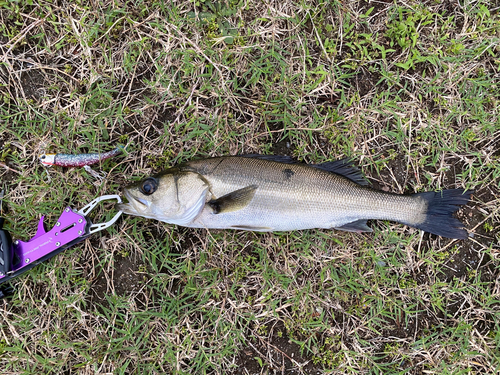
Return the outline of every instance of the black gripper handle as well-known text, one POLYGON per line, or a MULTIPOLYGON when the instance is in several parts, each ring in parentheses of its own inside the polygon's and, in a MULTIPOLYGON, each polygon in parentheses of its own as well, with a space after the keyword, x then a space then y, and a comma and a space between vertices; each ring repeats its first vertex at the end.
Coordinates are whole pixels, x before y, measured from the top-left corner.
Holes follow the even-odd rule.
POLYGON ((6 230, 2 229, 4 221, 4 218, 0 218, 0 273, 5 276, 12 268, 13 250, 12 243, 12 239, 10 235, 6 230))

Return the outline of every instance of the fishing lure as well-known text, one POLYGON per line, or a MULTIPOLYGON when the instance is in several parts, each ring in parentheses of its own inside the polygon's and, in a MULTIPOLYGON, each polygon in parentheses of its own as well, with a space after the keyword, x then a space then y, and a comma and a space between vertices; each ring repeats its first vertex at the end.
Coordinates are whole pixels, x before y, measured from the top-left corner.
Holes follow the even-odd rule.
POLYGON ((55 165, 65 167, 83 167, 87 166, 92 165, 120 154, 125 151, 123 146, 119 146, 114 149, 110 151, 102 153, 73 154, 42 154, 39 158, 40 162, 44 165, 49 166, 55 165))

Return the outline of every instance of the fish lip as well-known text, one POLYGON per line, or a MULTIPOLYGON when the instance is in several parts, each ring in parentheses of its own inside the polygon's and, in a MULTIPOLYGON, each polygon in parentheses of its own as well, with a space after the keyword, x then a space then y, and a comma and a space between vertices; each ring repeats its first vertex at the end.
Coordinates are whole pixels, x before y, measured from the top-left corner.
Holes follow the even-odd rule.
POLYGON ((124 193, 125 197, 128 201, 128 202, 127 206, 131 209, 132 209, 138 212, 140 211, 144 211, 149 208, 150 204, 151 203, 147 201, 132 194, 128 189, 124 189, 124 193))

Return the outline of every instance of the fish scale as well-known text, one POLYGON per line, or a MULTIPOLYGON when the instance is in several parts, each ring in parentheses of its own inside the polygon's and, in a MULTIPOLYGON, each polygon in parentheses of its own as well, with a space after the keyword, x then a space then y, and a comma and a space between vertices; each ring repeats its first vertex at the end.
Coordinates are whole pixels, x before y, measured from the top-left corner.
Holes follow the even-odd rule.
POLYGON ((203 175, 210 182, 212 194, 217 198, 235 190, 256 183, 260 185, 252 202, 242 210, 224 215, 213 215, 209 207, 205 207, 193 224, 198 227, 215 228, 223 228, 255 225, 259 220, 266 224, 259 226, 281 231, 299 229, 339 227, 355 220, 366 219, 384 219, 402 222, 416 222, 420 213, 425 210, 425 203, 409 196, 404 196, 382 192, 360 186, 339 175, 315 169, 303 164, 281 165, 266 160, 242 158, 234 159, 226 158, 212 170, 199 162, 186 163, 189 169, 203 175), (287 179, 284 173, 277 173, 279 169, 290 169, 294 174, 287 179))

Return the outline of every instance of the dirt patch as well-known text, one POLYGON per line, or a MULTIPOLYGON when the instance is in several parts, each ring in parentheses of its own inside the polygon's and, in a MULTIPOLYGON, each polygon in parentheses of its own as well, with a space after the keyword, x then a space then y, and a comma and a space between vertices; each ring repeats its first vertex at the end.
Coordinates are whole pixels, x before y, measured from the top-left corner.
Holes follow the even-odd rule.
POLYGON ((270 149, 271 154, 275 155, 292 156, 293 156, 293 152, 295 148, 288 137, 276 143, 273 143, 270 149))
POLYGON ((368 71, 364 71, 357 74, 353 82, 361 98, 369 94, 372 90, 379 91, 383 91, 387 89, 387 85, 385 83, 377 85, 377 84, 381 77, 380 73, 375 74, 368 71))
POLYGON ((126 258, 118 257, 115 260, 115 268, 113 274, 113 282, 116 294, 119 295, 124 295, 133 292, 138 291, 143 281, 142 275, 138 272, 141 264, 133 260, 129 257, 126 258))
POLYGON ((43 96, 45 92, 46 82, 45 76, 38 70, 30 70, 22 74, 21 79, 21 84, 26 98, 38 100, 43 96))
POLYGON ((276 325, 267 327, 271 333, 266 339, 259 338, 250 342, 249 345, 241 350, 236 359, 237 369, 232 373, 233 375, 254 374, 268 373, 283 374, 297 374, 318 375, 322 373, 322 369, 319 365, 315 365, 312 358, 301 352, 299 345, 291 341, 287 335, 283 323, 279 322, 276 325))
POLYGON ((199 235, 197 231, 192 229, 178 226, 173 235, 177 235, 175 239, 176 247, 180 249, 180 253, 184 254, 191 251, 196 251, 196 249, 202 247, 202 243, 199 235))
POLYGON ((338 105, 340 101, 340 97, 334 93, 329 94, 331 95, 318 95, 316 99, 318 104, 320 104, 324 106, 336 106, 338 105))
MULTIPOLYGON (((494 224, 492 219, 487 217, 482 213, 480 204, 469 204, 458 212, 457 216, 470 230, 474 229, 472 238, 464 241, 460 241, 456 246, 455 252, 444 265, 443 274, 438 277, 448 282, 455 278, 459 278, 477 273, 481 273, 481 280, 485 282, 492 282, 496 279, 495 270, 490 265, 490 256, 485 252, 497 239, 500 229, 494 224)), ((483 202, 487 205, 492 202, 500 192, 495 186, 489 186, 474 193, 474 200, 483 202)))
POLYGON ((154 124, 159 127, 163 128, 167 123, 173 122, 176 118, 176 112, 175 108, 169 107, 165 107, 157 111, 155 118, 153 120, 153 124, 154 124))
POLYGON ((132 256, 123 257, 118 254, 113 260, 113 269, 108 274, 105 269, 98 275, 93 284, 91 290, 91 301, 106 304, 106 294, 115 294, 121 296, 128 295, 138 291, 144 282, 144 274, 139 270, 144 266, 141 261, 132 256))
POLYGON ((450 258, 444 265, 442 272, 443 273, 437 276, 443 281, 449 282, 453 280, 453 278, 460 278, 467 275, 472 272, 481 270, 482 276, 488 279, 491 279, 492 271, 487 268, 489 267, 483 267, 489 262, 489 256, 480 250, 480 246, 469 240, 467 240, 457 245, 459 251, 450 257, 450 258))
MULTIPOLYGON (((14 173, 15 167, 14 166, 10 166, 9 163, 0 161, 0 170, 1 179, 2 183, 7 183, 7 187, 9 182, 15 181, 18 176, 18 175, 15 171, 14 173), (3 172, 5 169, 5 173, 3 172)), ((0 190, 4 187, 0 186, 0 190)))
MULTIPOLYGON (((408 186, 408 182, 411 181, 408 176, 407 169, 408 165, 404 159, 400 158, 391 159, 387 158, 386 164, 378 173, 378 177, 369 178, 373 188, 377 190, 387 191, 398 193, 402 193, 401 189, 408 186)), ((375 176, 374 172, 371 176, 375 176)))

